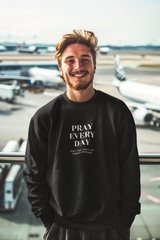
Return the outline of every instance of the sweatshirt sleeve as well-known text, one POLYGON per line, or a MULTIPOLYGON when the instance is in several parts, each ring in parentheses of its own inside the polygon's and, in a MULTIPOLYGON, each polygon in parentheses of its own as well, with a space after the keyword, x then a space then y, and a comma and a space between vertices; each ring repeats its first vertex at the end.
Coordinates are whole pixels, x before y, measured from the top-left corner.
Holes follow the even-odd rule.
POLYGON ((50 191, 46 180, 45 173, 45 169, 47 161, 48 144, 47 132, 48 132, 46 127, 42 120, 34 116, 31 120, 29 129, 27 145, 25 157, 25 161, 26 167, 23 173, 23 177, 26 182, 28 189, 28 199, 30 203, 32 212, 33 212, 36 218, 40 217, 45 227, 51 225, 54 221, 52 212, 53 212, 49 204, 49 197, 50 191))
POLYGON ((120 220, 121 224, 122 224, 130 228, 135 217, 135 215, 140 213, 140 205, 139 201, 140 195, 140 174, 139 159, 137 147, 136 129, 134 121, 132 115, 130 111, 124 103, 123 102, 122 110, 120 118, 120 122, 118 132, 118 156, 120 164, 121 177, 120 181, 121 193, 121 215, 120 220))

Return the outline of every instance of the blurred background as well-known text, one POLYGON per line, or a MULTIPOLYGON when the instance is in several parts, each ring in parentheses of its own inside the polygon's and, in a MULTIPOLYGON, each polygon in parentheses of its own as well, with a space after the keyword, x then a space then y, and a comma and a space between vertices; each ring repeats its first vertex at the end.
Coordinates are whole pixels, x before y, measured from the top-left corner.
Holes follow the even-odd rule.
MULTIPOLYGON (((97 69, 94 80, 94 87, 123 100, 132 112, 137 131, 137 138, 139 154, 160 154, 160 26, 160 0, 121 0, 77 1, 69 0, 53 1, 49 0, 43 1, 6 0, 0 2, 0 153, 15 152, 24 154, 27 140, 29 122, 34 113, 42 106, 67 90, 59 75, 58 66, 54 56, 56 43, 60 41, 64 34, 71 33, 73 29, 83 29, 94 32, 98 39, 97 69)), ((33 217, 27 198, 27 191, 26 186, 22 179, 22 172, 25 166, 21 164, 8 163, 1 161, 0 166, 0 240, 15 240, 42 239, 44 228, 41 222, 33 217)), ((156 240, 160 239, 160 165, 154 165, 151 160, 150 164, 141 165, 142 194, 141 195, 142 213, 137 216, 131 229, 131 240, 156 240)))

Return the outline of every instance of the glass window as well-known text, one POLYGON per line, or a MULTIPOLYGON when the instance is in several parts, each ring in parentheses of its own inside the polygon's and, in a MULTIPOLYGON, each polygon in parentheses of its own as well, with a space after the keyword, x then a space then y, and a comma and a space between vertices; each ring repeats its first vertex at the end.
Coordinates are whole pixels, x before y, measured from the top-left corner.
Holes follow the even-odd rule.
MULTIPOLYGON (((135 0, 130 1, 102 0, 97 1, 83 0, 77 3, 73 0, 57 2, 48 0, 44 1, 30 1, 9 0, 1 2, 0 25, 0 43, 7 48, 0 52, 0 152, 24 152, 26 144, 30 119, 38 109, 65 91, 66 87, 62 79, 58 75, 58 65, 54 55, 55 46, 64 34, 71 33, 73 29, 84 29, 93 31, 98 38, 99 50, 97 56, 97 67, 94 79, 94 88, 105 92, 124 101, 131 111, 136 125, 138 149, 140 153, 160 153, 160 37, 159 33, 160 11, 160 2, 156 0, 141 1, 135 0), (1 81, 10 74, 10 79, 6 82, 13 86, 4 87, 1 81), (34 72, 29 70, 35 67, 39 70, 34 72), (119 74, 115 75, 117 68, 119 74)), ((27 197, 27 189, 21 174, 24 164, 13 168, 15 175, 13 189, 9 188, 5 190, 5 182, 11 169, 11 164, 3 162, 0 166, 0 239, 7 240, 42 239, 44 228, 40 220, 35 218, 30 210, 30 206, 27 197), (4 196, 12 197, 4 209, 4 196)), ((131 240, 143 239, 147 240, 160 238, 159 230, 160 226, 159 219, 160 193, 159 189, 160 165, 141 165, 142 196, 141 194, 142 214, 136 217, 131 230, 131 240)))

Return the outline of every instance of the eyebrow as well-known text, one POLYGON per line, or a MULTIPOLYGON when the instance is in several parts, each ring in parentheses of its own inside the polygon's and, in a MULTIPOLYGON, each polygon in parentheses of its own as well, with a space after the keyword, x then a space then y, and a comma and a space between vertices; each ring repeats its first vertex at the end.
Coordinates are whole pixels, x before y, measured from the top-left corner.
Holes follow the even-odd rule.
POLYGON ((85 57, 91 58, 90 57, 90 55, 86 54, 80 56, 85 57))
MULTIPOLYGON (((86 54, 82 54, 84 55, 81 55, 81 57, 86 57, 90 58, 90 55, 86 54)), ((66 60, 72 58, 74 58, 74 56, 69 56, 64 59, 66 60)))

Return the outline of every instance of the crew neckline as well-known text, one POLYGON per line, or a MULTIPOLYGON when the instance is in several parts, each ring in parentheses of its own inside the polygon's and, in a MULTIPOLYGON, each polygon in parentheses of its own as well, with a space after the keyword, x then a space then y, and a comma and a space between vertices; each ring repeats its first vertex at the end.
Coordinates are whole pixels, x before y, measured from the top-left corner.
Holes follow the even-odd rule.
POLYGON ((72 106, 78 107, 82 107, 87 106, 91 104, 92 104, 93 100, 94 102, 95 100, 96 99, 98 94, 97 92, 98 91, 94 89, 95 93, 92 98, 87 101, 83 102, 75 102, 69 99, 66 95, 66 93, 67 91, 64 92, 64 94, 62 94, 62 99, 64 103, 65 101, 65 104, 72 106))

